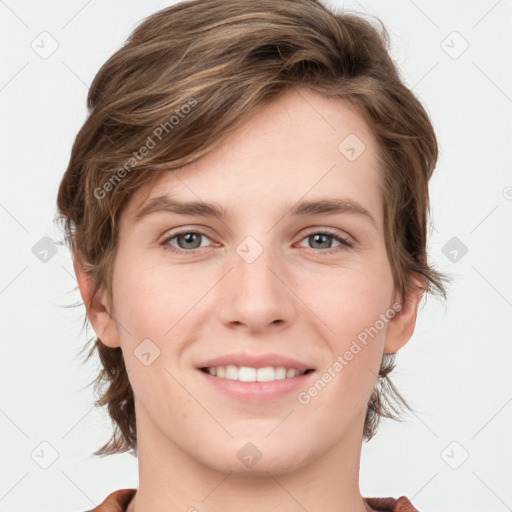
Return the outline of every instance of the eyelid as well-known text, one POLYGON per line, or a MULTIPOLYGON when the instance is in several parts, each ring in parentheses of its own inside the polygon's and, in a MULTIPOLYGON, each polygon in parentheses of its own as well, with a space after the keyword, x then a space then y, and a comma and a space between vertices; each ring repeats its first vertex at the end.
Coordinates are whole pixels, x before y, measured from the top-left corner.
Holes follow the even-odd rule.
POLYGON ((188 250, 184 249, 181 249, 170 246, 170 240, 174 239, 181 235, 192 233, 200 235, 211 241, 210 235, 209 237, 204 228, 186 227, 182 229, 178 227, 176 231, 172 230, 167 232, 159 243, 166 249, 172 251, 176 253, 188 253, 193 254, 203 248, 203 247, 188 250))
POLYGON ((315 234, 319 233, 331 235, 334 237, 340 238, 348 243, 353 244, 357 243, 356 239, 345 231, 339 231, 332 228, 316 227, 308 228, 308 231, 302 235, 302 239, 311 234, 315 234))
POLYGON ((351 237, 347 238, 339 233, 328 228, 311 228, 311 230, 303 234, 299 242, 301 242, 305 239, 314 234, 324 234, 330 236, 339 242, 339 245, 333 248, 321 249, 317 250, 313 248, 303 247, 309 251, 312 251, 320 256, 327 256, 333 254, 340 254, 354 247, 357 242, 351 237))
MULTIPOLYGON (((298 242, 302 242, 304 239, 313 234, 325 234, 331 236, 338 241, 340 245, 331 249, 321 249, 317 250, 313 248, 303 247, 320 254, 329 254, 339 252, 345 249, 351 248, 358 242, 352 236, 344 231, 345 236, 332 228, 327 228, 318 226, 309 228, 301 236, 298 242)), ((183 228, 176 228, 177 231, 172 230, 167 232, 160 243, 165 249, 178 254, 193 254, 205 248, 201 247, 189 250, 177 248, 170 246, 169 241, 181 235, 192 233, 200 235, 210 240, 212 240, 205 231, 203 227, 199 228, 190 226, 183 228)))

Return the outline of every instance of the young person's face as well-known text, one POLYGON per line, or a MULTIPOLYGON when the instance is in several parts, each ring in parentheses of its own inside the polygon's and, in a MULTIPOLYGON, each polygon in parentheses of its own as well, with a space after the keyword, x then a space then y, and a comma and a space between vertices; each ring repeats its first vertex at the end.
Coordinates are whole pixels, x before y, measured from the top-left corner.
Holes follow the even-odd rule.
MULTIPOLYGON (((341 446, 360 447, 367 402, 375 384, 383 352, 395 352, 405 344, 413 332, 420 292, 411 293, 401 300, 395 290, 385 246, 381 171, 377 166, 376 143, 362 117, 341 100, 329 100, 302 89, 287 93, 257 114, 220 147, 193 164, 167 173, 149 190, 138 190, 121 216, 119 249, 114 262, 113 289, 116 324, 105 311, 88 311, 95 331, 106 345, 122 349, 135 397, 139 445, 152 439, 162 453, 186 454, 195 462, 219 471, 285 472, 320 459, 341 446), (290 358, 315 371, 304 376, 264 383, 265 390, 258 390, 260 384, 238 383, 200 371, 210 360, 235 355, 290 358), (177 202, 209 202, 225 210, 225 219, 160 210, 135 220, 140 209, 160 195, 177 202), (299 203, 326 200, 349 201, 367 214, 348 209, 336 212, 291 214, 299 203)), ((268 366, 265 361, 240 366, 268 366)))

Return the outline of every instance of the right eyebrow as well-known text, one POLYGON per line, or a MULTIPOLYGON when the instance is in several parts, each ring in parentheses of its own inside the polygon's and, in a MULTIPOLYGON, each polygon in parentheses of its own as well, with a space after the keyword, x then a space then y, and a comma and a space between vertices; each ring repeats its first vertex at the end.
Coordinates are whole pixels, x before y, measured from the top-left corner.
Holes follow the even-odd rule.
POLYGON ((140 222, 144 218, 149 215, 158 212, 166 212, 184 215, 208 217, 223 219, 227 218, 228 214, 226 210, 216 203, 208 203, 200 201, 188 202, 184 202, 178 201, 167 196, 157 196, 147 201, 137 212, 134 219, 134 223, 140 222))

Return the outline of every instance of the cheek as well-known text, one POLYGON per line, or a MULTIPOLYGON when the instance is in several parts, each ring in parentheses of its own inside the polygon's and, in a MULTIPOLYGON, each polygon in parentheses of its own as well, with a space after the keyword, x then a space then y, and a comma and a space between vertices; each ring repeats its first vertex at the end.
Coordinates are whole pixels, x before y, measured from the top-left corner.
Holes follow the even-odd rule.
POLYGON ((201 284, 204 280, 197 280, 188 272, 183 271, 179 266, 172 267, 161 265, 149 266, 138 266, 133 259, 131 263, 127 258, 124 262, 120 261, 116 271, 114 286, 114 299, 116 307, 116 317, 126 328, 124 335, 125 341, 131 344, 139 342, 146 337, 156 339, 158 344, 163 344, 179 326, 179 322, 183 319, 207 291, 207 286, 201 284))
POLYGON ((186 411, 190 406, 187 396, 173 377, 174 373, 173 361, 179 361, 187 340, 180 335, 192 315, 194 306, 205 292, 202 287, 190 286, 190 277, 177 267, 173 269, 161 265, 147 266, 136 263, 136 258, 126 258, 119 262, 114 277, 114 299, 116 306, 116 318, 123 328, 118 328, 124 357, 130 383, 139 402, 149 411, 156 411, 164 417, 170 417, 178 411, 186 411), (174 396, 172 401, 161 400, 168 395, 174 396))
POLYGON ((394 288, 390 268, 376 266, 364 269, 348 268, 341 269, 324 276, 316 276, 314 289, 304 285, 302 293, 305 302, 315 314, 315 318, 320 319, 317 323, 325 334, 324 338, 330 353, 330 359, 323 371, 329 390, 316 404, 327 406, 331 400, 344 407, 349 406, 360 407, 370 395, 380 368, 387 324, 390 317, 390 299, 394 288))
POLYGON ((298 294, 313 312, 322 321, 330 335, 327 339, 335 339, 343 346, 346 341, 355 337, 366 328, 370 328, 390 307, 390 300, 393 290, 393 281, 390 269, 385 267, 354 266, 349 268, 340 268, 323 273, 317 273, 314 277, 308 276, 302 281, 301 290, 298 294))

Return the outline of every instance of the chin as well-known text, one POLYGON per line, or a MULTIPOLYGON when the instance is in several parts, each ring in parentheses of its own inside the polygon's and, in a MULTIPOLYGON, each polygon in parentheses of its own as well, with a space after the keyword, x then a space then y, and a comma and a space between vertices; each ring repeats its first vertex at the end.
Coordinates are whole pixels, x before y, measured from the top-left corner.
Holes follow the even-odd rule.
POLYGON ((308 455, 304 450, 304 439, 297 439, 297 443, 291 443, 289 437, 283 451, 283 444, 263 438, 264 436, 258 437, 259 441, 255 435, 251 440, 236 438, 230 441, 230 447, 219 447, 218 451, 214 450, 208 450, 209 455, 208 460, 204 461, 204 465, 208 466, 212 469, 224 473, 231 473, 241 476, 268 477, 268 473, 275 475, 286 474, 294 471, 307 463, 306 456, 308 455))

